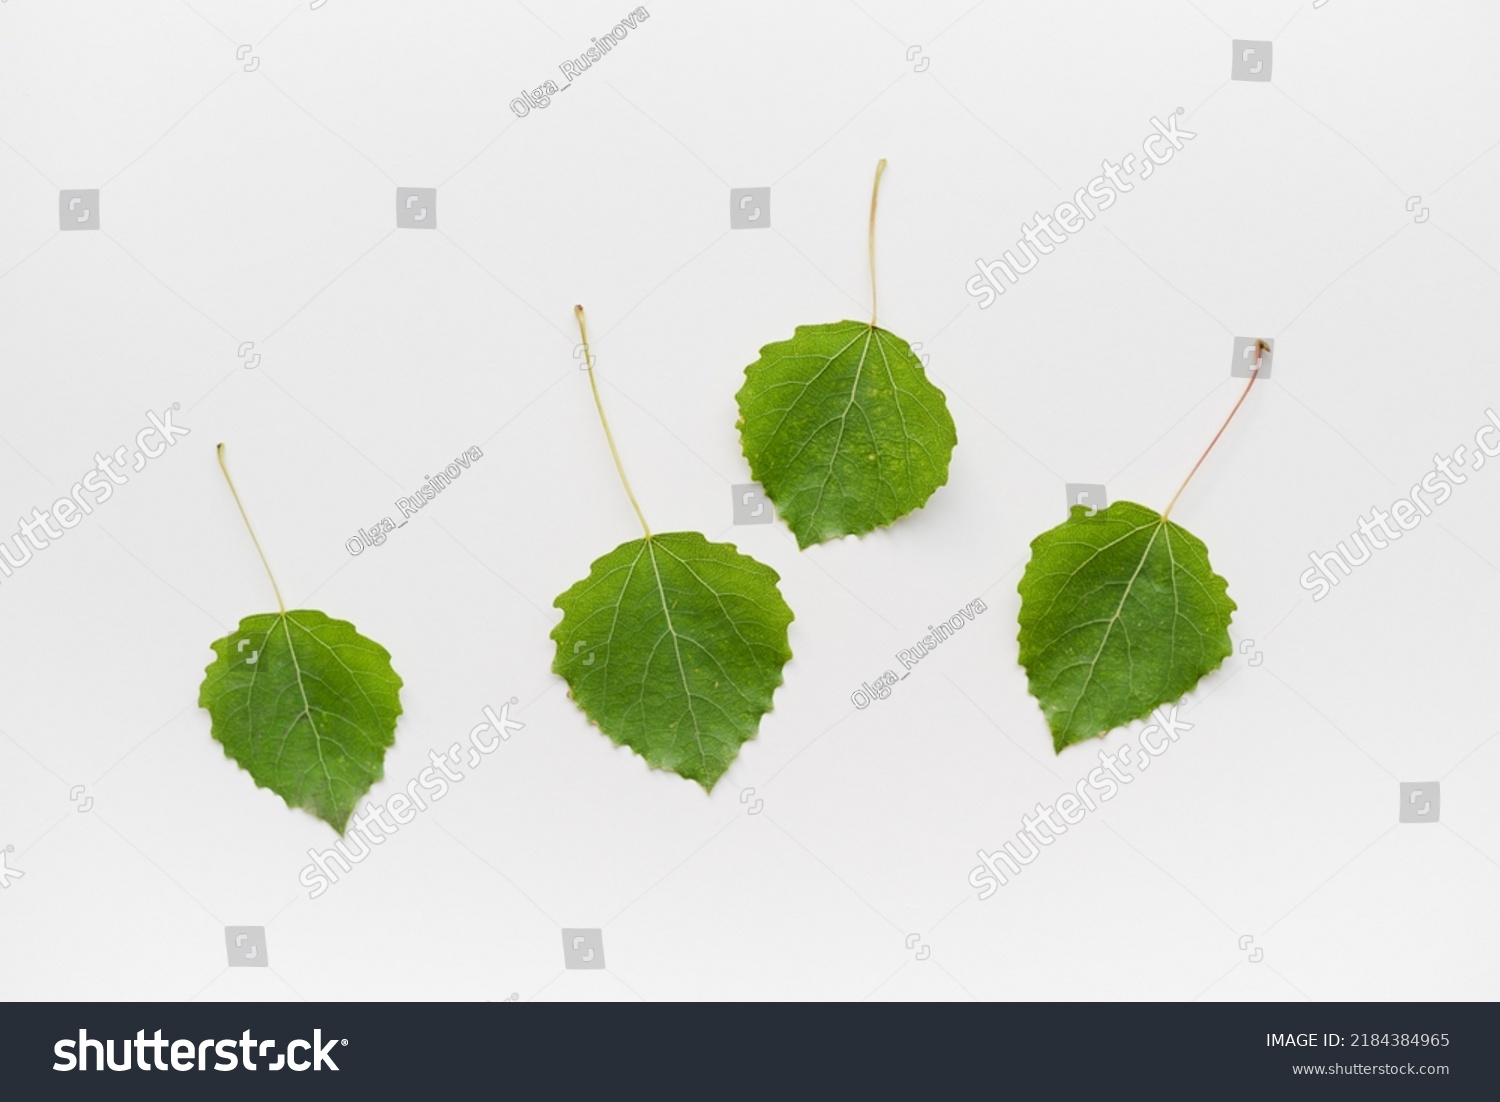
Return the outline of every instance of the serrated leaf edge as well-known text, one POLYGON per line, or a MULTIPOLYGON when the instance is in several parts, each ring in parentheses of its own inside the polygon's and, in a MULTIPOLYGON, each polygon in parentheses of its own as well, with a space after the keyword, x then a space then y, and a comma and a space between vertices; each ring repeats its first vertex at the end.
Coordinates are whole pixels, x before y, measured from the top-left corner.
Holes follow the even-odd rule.
MULTIPOLYGON (((286 797, 267 784, 262 784, 249 769, 235 758, 214 728, 214 716, 204 699, 207 676, 222 659, 232 657, 228 652, 228 644, 235 636, 245 632, 245 621, 263 616, 270 616, 279 620, 298 614, 310 614, 322 617, 324 622, 337 627, 346 627, 379 649, 380 655, 391 667, 391 672, 395 679, 396 709, 392 717, 394 727, 405 710, 399 692, 406 685, 391 663, 391 654, 382 644, 361 632, 352 622, 333 618, 319 610, 296 609, 283 612, 259 613, 241 617, 238 625, 224 637, 209 644, 217 657, 204 668, 204 682, 200 687, 198 707, 210 714, 210 735, 219 744, 225 757, 241 771, 249 775, 256 788, 266 790, 281 799, 288 809, 305 813, 335 829, 342 838, 347 833, 348 816, 342 825, 336 826, 306 807, 291 804, 286 797), (224 644, 225 651, 220 653, 219 645, 224 644)), ((385 755, 382 754, 378 773, 370 780, 371 789, 385 777, 385 755)))
MULTIPOLYGON (((1031 671, 1020 661, 1021 645, 1021 634, 1025 629, 1021 625, 1017 635, 1017 665, 1026 676, 1028 691, 1042 713, 1053 740, 1055 755, 1059 755, 1070 746, 1079 745, 1097 738, 1101 738, 1132 723, 1149 716, 1161 707, 1178 704, 1194 693, 1207 677, 1221 668, 1230 654, 1220 655, 1218 661, 1204 671, 1193 685, 1174 698, 1157 703, 1128 718, 1116 726, 1066 742, 1058 742, 1058 731, 1052 727, 1052 723, 1033 687, 1031 671)), ((1030 541, 1031 555, 1017 584, 1017 592, 1022 598, 1020 605, 1024 606, 1025 598, 1020 588, 1025 581, 1026 573, 1037 553, 1036 545, 1046 536, 1062 525, 1057 525, 1040 533, 1030 541)), ((1228 580, 1210 567, 1211 574, 1224 582, 1223 598, 1229 602, 1228 618, 1224 628, 1226 635, 1233 620, 1233 615, 1240 607, 1228 593, 1228 580)), ((1174 526, 1200 543, 1204 542, 1181 526, 1161 517, 1160 523, 1164 526, 1174 526)), ((1075 505, 1069 508, 1069 520, 1075 516, 1074 510, 1085 511, 1085 506, 1075 505)), ((1121 501, 1114 504, 1128 504, 1154 512, 1136 502, 1121 501)), ((1207 563, 1207 547, 1204 543, 1205 559, 1207 563)))
MULTIPOLYGON (((564 683, 568 698, 591 726, 607 737, 615 747, 624 749, 650 769, 675 776, 687 783, 696 783, 709 794, 725 774, 706 786, 701 780, 683 777, 674 770, 653 763, 621 737, 606 729, 573 694, 572 687, 561 667, 566 663, 561 633, 569 611, 562 602, 581 587, 596 580, 599 573, 598 564, 628 544, 642 541, 642 536, 623 542, 593 560, 586 575, 568 587, 554 599, 553 606, 562 611, 563 616, 548 635, 558 646, 551 669, 564 683)), ((659 533, 643 539, 647 541, 671 535, 696 535, 708 546, 724 548, 765 568, 787 614, 785 629, 789 629, 797 617, 780 593, 781 575, 770 565, 741 551, 732 543, 711 541, 702 532, 685 532, 659 533)), ((743 741, 747 743, 759 737, 761 721, 775 710, 774 698, 777 690, 785 684, 785 667, 795 656, 788 638, 781 646, 781 661, 776 670, 776 680, 770 687, 771 703, 757 717, 755 734, 743 741)))
MULTIPOLYGON (((955 422, 954 427, 954 442, 947 461, 942 465, 942 477, 923 501, 888 521, 857 532, 835 533, 805 542, 797 531, 787 524, 797 542, 800 551, 815 545, 853 537, 861 540, 867 535, 890 528, 897 522, 925 508, 941 488, 948 484, 953 451, 959 446, 955 422)), ((735 425, 742 427, 744 420, 740 399, 749 383, 749 372, 765 358, 768 349, 796 341, 803 330, 839 325, 850 325, 879 330, 910 348, 910 343, 889 329, 850 319, 843 319, 836 322, 795 325, 792 338, 769 342, 759 349, 756 360, 746 366, 743 371, 746 381, 735 394, 736 409, 741 412, 735 425)), ((944 410, 948 411, 947 394, 928 375, 925 366, 918 361, 917 366, 923 380, 937 393, 943 404, 944 410)), ((741 452, 749 466, 752 479, 761 484, 761 477, 746 448, 742 429, 739 438, 741 452)), ((949 410, 949 421, 954 421, 949 410)))

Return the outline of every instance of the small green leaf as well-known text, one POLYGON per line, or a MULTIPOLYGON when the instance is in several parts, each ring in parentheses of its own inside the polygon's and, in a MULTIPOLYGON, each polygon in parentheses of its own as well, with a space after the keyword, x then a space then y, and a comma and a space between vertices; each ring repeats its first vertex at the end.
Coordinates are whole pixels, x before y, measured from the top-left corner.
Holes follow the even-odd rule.
POLYGON ((290 807, 302 807, 342 832, 358 801, 383 774, 384 753, 393 743, 402 681, 391 666, 389 653, 382 646, 358 634, 351 623, 331 619, 321 611, 301 610, 244 617, 235 633, 212 644, 217 659, 207 667, 198 705, 210 711, 213 737, 223 744, 227 755, 250 773, 256 784, 280 795, 290 807))
POLYGON ((1236 605, 1227 595, 1227 581, 1212 571, 1205 544, 1183 528, 1135 502, 1118 502, 1090 517, 1082 506, 1074 506, 1067 521, 1032 540, 1032 556, 1020 583, 1020 663, 1026 669, 1031 693, 1038 700, 1050 726, 1056 751, 1146 716, 1161 705, 1178 700, 1233 652, 1227 628, 1236 605))
POLYGON ((868 322, 843 322, 797 327, 793 339, 764 346, 758 360, 745 369, 746 380, 737 397, 741 418, 742 449, 753 473, 804 549, 812 544, 881 527, 924 505, 936 489, 946 483, 956 432, 942 392, 927 379, 923 366, 905 340, 868 322))
POLYGON ((726 544, 709 542, 698 532, 675 532, 626 542, 593 563, 589 575, 555 599, 564 616, 550 634, 558 644, 553 670, 568 682, 571 697, 616 745, 627 745, 654 767, 671 770, 711 791, 746 741, 754 737, 791 656, 787 629, 794 616, 778 591, 778 573, 726 544))

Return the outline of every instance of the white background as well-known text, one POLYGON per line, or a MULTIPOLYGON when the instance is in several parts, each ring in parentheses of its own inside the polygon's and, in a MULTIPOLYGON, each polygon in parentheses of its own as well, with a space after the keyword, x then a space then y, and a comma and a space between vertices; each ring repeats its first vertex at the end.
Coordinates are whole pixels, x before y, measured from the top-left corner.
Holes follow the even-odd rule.
POLYGON ((1500 665, 1500 468, 1478 471, 1431 517, 1315 605, 1297 577, 1373 506, 1386 507, 1500 407, 1494 318, 1500 301, 1500 84, 1494 4, 1309 2, 691 4, 669 0, 547 108, 517 120, 506 105, 615 24, 628 0, 579 4, 250 0, 140 3, 8 0, 0 20, 0 518, 46 506, 172 402, 191 434, 0 586, 0 845, 23 876, 0 893, 0 995, 28 999, 1302 999, 1493 999, 1500 981, 1497 669, 1500 665), (1064 481, 1107 482, 1111 497, 1162 507, 1243 388, 1228 375, 1234 335, 1275 337, 1275 363, 1172 515, 1206 542, 1235 602, 1236 655, 1182 703, 1192 733, 988 901, 966 882, 976 854, 1014 836, 1024 812, 1069 790, 1132 730, 1057 755, 1016 660, 1017 585, 1031 538, 1064 518, 1064 481), (712 795, 613 746, 586 722, 551 672, 553 599, 635 529, 574 355, 573 303, 587 304, 613 427, 653 528, 700 530, 774 566, 797 617, 777 705, 712 795), (211 641, 275 602, 212 456, 221 439, 290 606, 321 608, 389 647, 407 688, 380 801, 511 696, 526 728, 319 900, 308 900, 297 871, 334 833, 254 784, 220 749, 196 700, 211 641), (881 323, 922 347, 959 427, 949 486, 893 529, 800 552, 784 525, 733 527, 730 486, 747 481, 732 398, 759 347, 808 324, 869 316, 865 224, 872 171, 886 156, 879 229, 881 323), (991 258, 1179 107, 1196 139, 983 312, 964 291, 976 257, 991 258), (485 456, 384 546, 353 559, 343 543, 473 444, 485 456), (989 610, 865 712, 849 693, 976 596, 989 610), (266 925, 269 969, 227 969, 223 926, 266 925), (603 927, 606 971, 564 971, 561 927, 603 927), (437 232, 394 228, 396 187, 438 187, 437 232), (1230 82, 1232 38, 1274 40, 1273 82, 1230 82), (1441 781, 1440 823, 1397 825, 1399 781, 1441 781), (58 232, 58 191, 100 187, 100 232, 58 232), (770 229, 730 231, 729 188, 771 186, 770 229))

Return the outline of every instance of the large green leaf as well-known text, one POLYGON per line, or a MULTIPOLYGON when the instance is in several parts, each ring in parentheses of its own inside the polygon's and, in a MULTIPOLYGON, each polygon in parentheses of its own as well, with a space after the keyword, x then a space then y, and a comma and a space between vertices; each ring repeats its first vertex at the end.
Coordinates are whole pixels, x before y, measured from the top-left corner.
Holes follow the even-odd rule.
POLYGON ((386 648, 358 634, 351 623, 331 619, 320 611, 300 610, 244 617, 236 632, 211 644, 217 658, 207 668, 198 703, 211 713, 213 737, 223 744, 227 755, 249 772, 257 785, 279 794, 289 806, 305 808, 342 833, 357 802, 382 775, 385 751, 393 744, 402 681, 392 668, 386 648))
POLYGON ((564 616, 551 634, 558 644, 553 670, 567 681, 572 698, 614 743, 627 745, 654 767, 671 770, 709 790, 729 767, 744 742, 754 737, 791 654, 786 631, 794 615, 779 594, 777 572, 725 544, 711 543, 695 532, 676 532, 626 542, 593 563, 589 575, 555 599, 564 616))
POLYGON ((1029 687, 1048 720, 1056 751, 1149 715, 1158 706, 1178 700, 1233 651, 1227 628, 1236 605, 1227 595, 1227 582, 1211 570, 1205 545, 1182 527, 1133 502, 1118 502, 1090 517, 1082 506, 1074 506, 1067 521, 1032 540, 1032 556, 1020 583, 1020 663, 1027 671, 1029 687))
POLYGON ((925 370, 907 342, 888 331, 863 322, 844 322, 797 327, 793 339, 764 346, 757 361, 745 369, 746 380, 737 397, 741 418, 742 449, 756 478, 804 548, 833 537, 870 532, 922 506, 947 479, 949 460, 958 438, 942 392, 927 379, 925 370))

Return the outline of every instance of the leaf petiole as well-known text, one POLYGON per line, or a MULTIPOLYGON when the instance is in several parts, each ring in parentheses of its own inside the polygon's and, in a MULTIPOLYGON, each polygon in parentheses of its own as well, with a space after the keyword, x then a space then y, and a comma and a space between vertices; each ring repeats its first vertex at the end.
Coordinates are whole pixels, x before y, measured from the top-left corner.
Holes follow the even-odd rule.
POLYGON ((286 611, 280 590, 270 566, 233 481, 228 471, 224 456, 225 445, 221 441, 216 448, 218 462, 256 549, 273 587, 281 614, 285 618, 286 611))
POLYGON ((872 315, 870 324, 871 328, 876 328, 877 312, 876 267, 875 258, 875 223, 879 188, 882 176, 887 164, 887 160, 883 158, 878 162, 875 174, 870 209, 868 243, 872 296, 872 315))
POLYGON ((584 310, 581 305, 575 305, 575 314, 580 332, 583 350, 593 397, 616 468, 630 502, 642 526, 646 540, 652 539, 652 533, 631 487, 606 416, 595 377, 593 361, 588 340, 584 310))
POLYGON ((1258 376, 1261 365, 1262 353, 1267 347, 1263 341, 1257 339, 1255 365, 1245 389, 1216 434, 1181 484, 1161 516, 1163 523, 1167 520, 1174 506, 1190 481, 1227 428, 1248 395, 1258 376))

